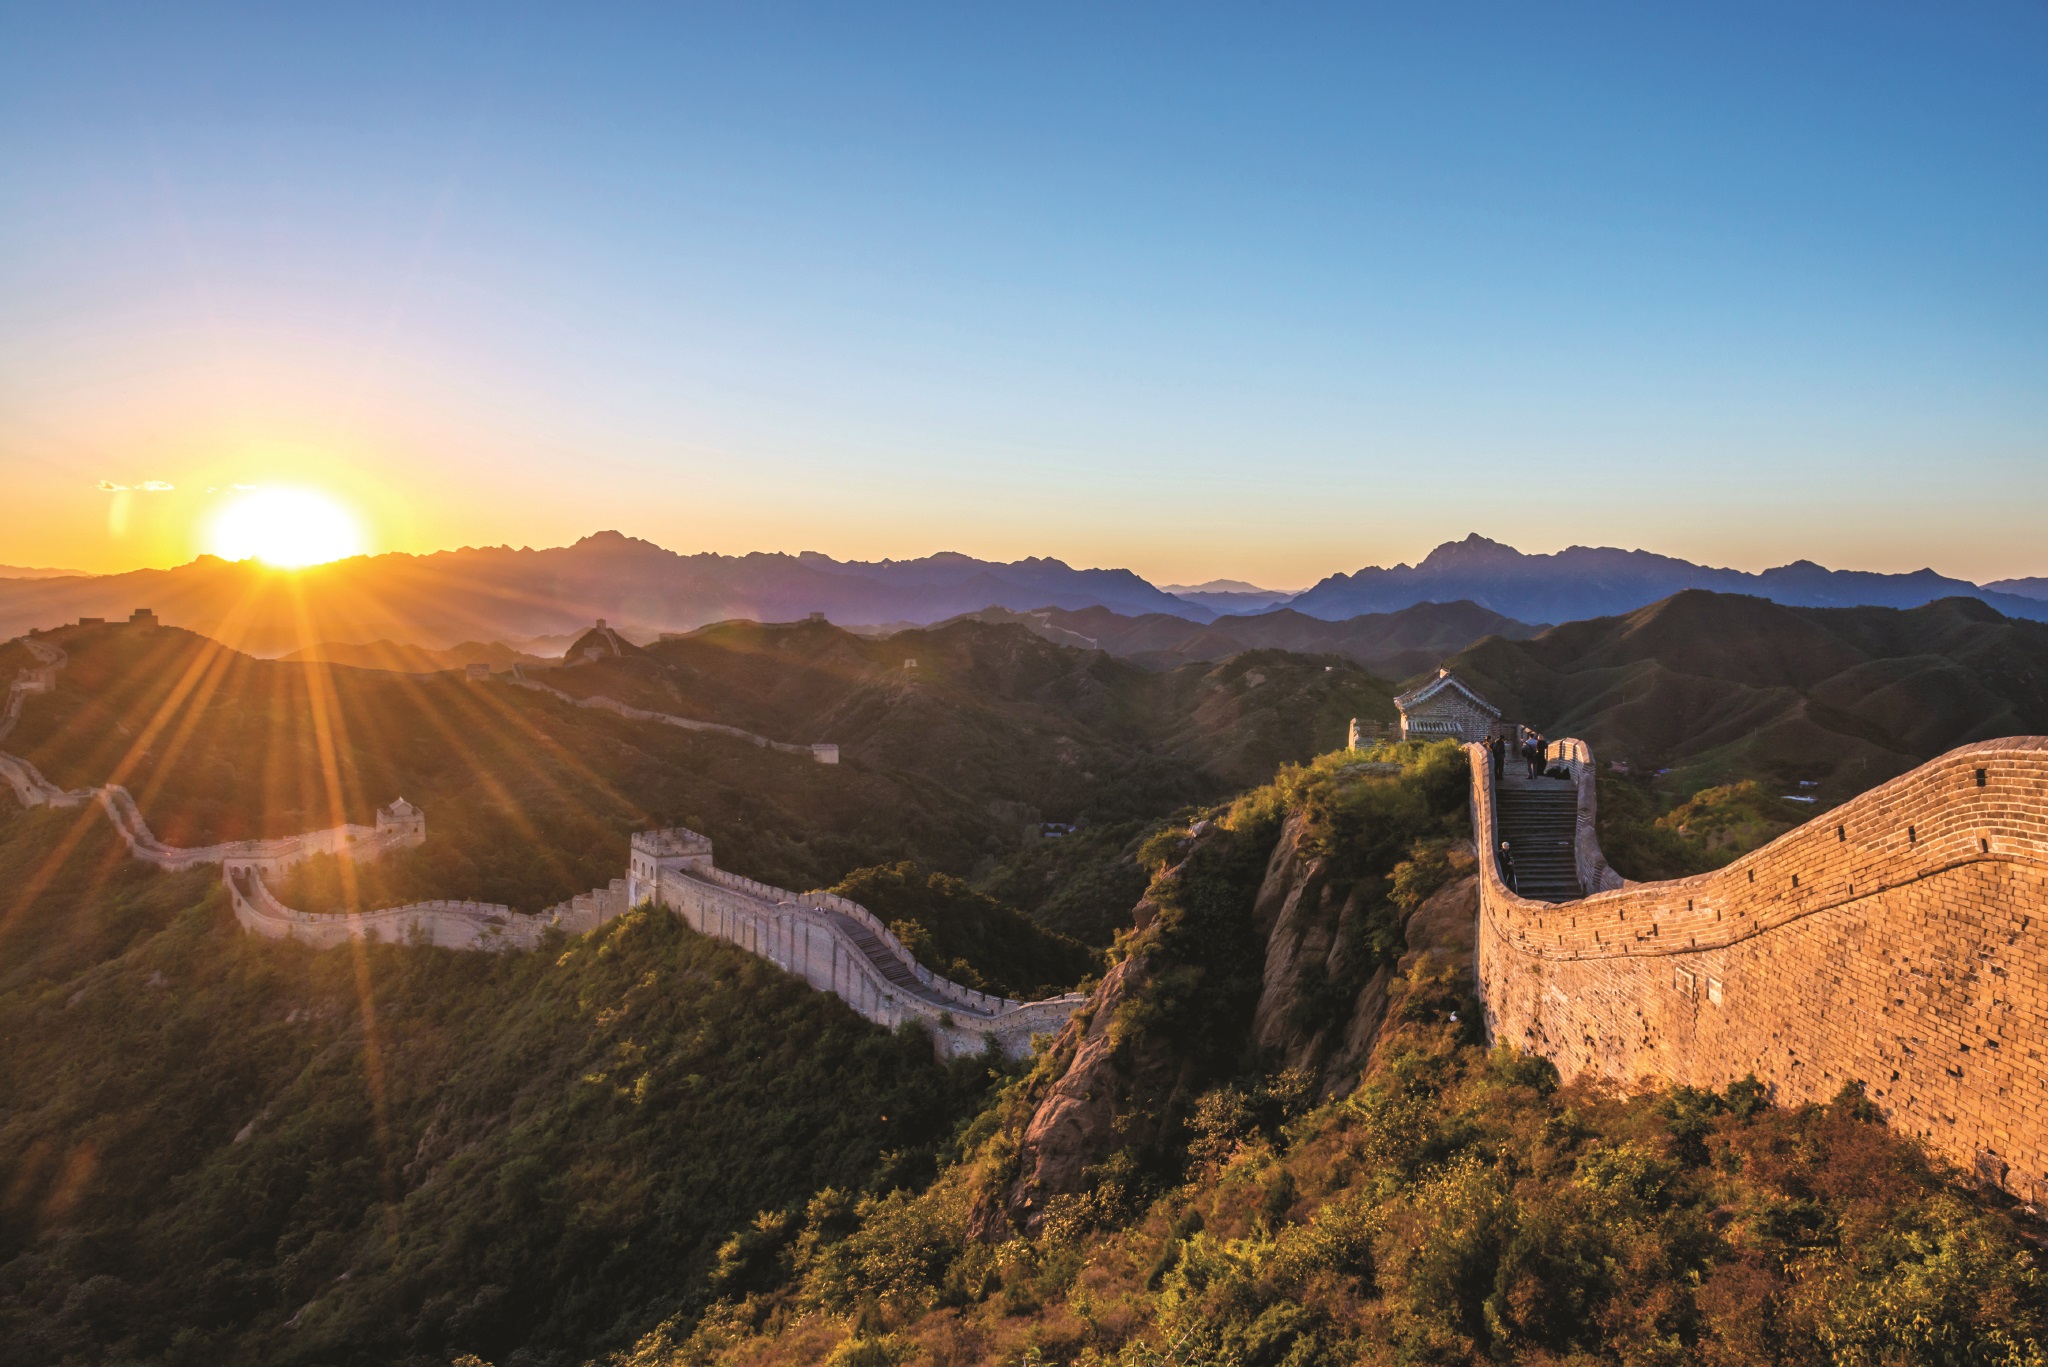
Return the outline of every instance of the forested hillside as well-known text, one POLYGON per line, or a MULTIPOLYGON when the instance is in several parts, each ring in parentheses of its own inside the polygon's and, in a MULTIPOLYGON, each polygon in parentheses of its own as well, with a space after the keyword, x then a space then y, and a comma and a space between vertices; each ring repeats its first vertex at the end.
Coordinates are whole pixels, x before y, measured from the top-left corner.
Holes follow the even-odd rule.
POLYGON ((1488 639, 1448 663, 1512 716, 1556 736, 1584 737, 1603 761, 1628 760, 1636 770, 1673 769, 1665 789, 1685 794, 1712 784, 1758 778, 1782 794, 1808 779, 1824 801, 1841 801, 1959 744, 1990 737, 2048 732, 2048 624, 2011 619, 1973 599, 1947 599, 1914 609, 1786 607, 1757 598, 1690 590, 1628 615, 1566 623, 1527 641, 1488 639))
POLYGON ((1626 1095, 1562 1085, 1547 1062, 1485 1045, 1471 982, 1473 887, 1451 845, 1458 757, 1437 746, 1326 760, 1162 834, 1146 847, 1154 879, 1116 964, 1077 1021, 967 1131, 964 1156, 922 1191, 764 1211, 736 1250, 756 1271, 698 1319, 668 1323, 614 1363, 622 1367, 1039 1363, 1296 1367, 1378 1364, 2040 1364, 2048 1344, 2048 1293, 2036 1226, 1970 1189, 1887 1129, 1853 1082, 1828 1105, 1786 1111, 1746 1079, 1720 1092, 1648 1088, 1626 1095))
MULTIPOLYGON (((239 935, 210 868, 168 877, 126 858, 96 809, 7 811, 0 825, 0 1360, 8 1363, 578 1364, 1250 1364, 1416 1363, 2043 1364, 2048 1311, 2036 1226, 1886 1130, 1853 1083, 1829 1106, 1783 1111, 1756 1085, 1615 1095, 1564 1085, 1541 1061, 1486 1047, 1470 985, 1474 898, 1462 755, 1448 743, 1332 752, 1323 731, 1386 693, 1349 665, 1271 651, 1157 674, 978 621, 923 634, 915 656, 820 625, 726 627, 545 676, 847 748, 839 767, 601 712, 510 686, 251 660, 179 631, 69 630, 58 693, 33 699, 16 741, 64 783, 126 780, 166 822, 189 800, 218 836, 260 830, 275 803, 309 826, 403 792, 430 810, 429 843, 364 875, 360 897, 581 887, 617 872, 630 829, 677 819, 715 835, 722 863, 860 897, 943 972, 1023 996, 1087 981, 1093 994, 1070 1026, 1018 1071, 984 1060, 939 1066, 921 1035, 890 1036, 756 957, 647 911, 532 953, 485 955, 381 945, 318 951, 239 935), (1263 756, 1316 753, 1247 787, 1231 780, 1263 756), (1105 958, 1059 930, 1115 941, 1105 958)), ((1638 853, 1685 872, 1761 840, 1796 807, 1749 783, 1670 799, 1616 775, 1602 805, 1650 833, 1638 853)), ((1590 669, 1785 669, 1739 616, 1722 654, 1652 619, 1633 643, 1584 649, 1590 669)), ((1965 618, 1956 650, 2024 652, 2029 640, 1965 618)), ((289 886, 312 903, 341 883, 318 861, 289 886)))
POLYGON ((669 915, 632 914, 581 940, 503 956, 378 946, 320 952, 238 934, 210 869, 169 878, 126 858, 95 814, 6 811, 0 825, 0 1096, 0 1363, 445 1363, 458 1350, 570 1363, 701 1307, 740 1276, 719 1255, 758 1211, 922 1186, 991 1078, 985 1064, 939 1068, 922 1036, 894 1038, 743 950, 694 935, 669 915))

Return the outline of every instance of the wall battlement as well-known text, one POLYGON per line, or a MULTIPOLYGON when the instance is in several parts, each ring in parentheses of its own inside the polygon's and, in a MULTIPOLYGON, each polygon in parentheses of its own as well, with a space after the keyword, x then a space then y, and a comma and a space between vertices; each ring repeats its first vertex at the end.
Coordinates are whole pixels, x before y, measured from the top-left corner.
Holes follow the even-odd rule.
MULTIPOLYGON (((866 907, 826 892, 794 893, 716 868, 711 839, 682 827, 635 833, 625 877, 531 916, 499 904, 442 899, 362 912, 323 914, 299 911, 280 902, 264 880, 317 853, 333 853, 366 860, 425 842, 425 815, 401 797, 378 812, 375 826, 348 825, 276 839, 186 847, 166 846, 154 836, 129 790, 116 784, 72 791, 55 787, 24 759, 0 752, 0 773, 26 805, 78 806, 97 800, 135 857, 171 871, 218 863, 237 923, 252 934, 330 947, 361 939, 486 951, 536 948, 550 929, 580 935, 645 902, 666 906, 697 930, 735 943, 844 1000, 865 1018, 892 1028, 911 1019, 923 1024, 943 1058, 979 1053, 992 1042, 1012 1058, 1029 1053, 1035 1035, 1055 1032, 1086 999, 1076 994, 1030 1003, 990 996, 931 973, 866 907)), ((46 690, 66 656, 53 644, 24 638, 40 665, 21 674, 0 717, 0 740, 13 728, 26 693, 46 690)), ((629 709, 606 698, 581 702, 681 726, 727 732, 763 745, 836 763, 836 746, 790 746, 726 727, 629 709)))
MULTIPOLYGON (((1478 984, 1493 1038, 1549 1057, 1563 1072, 1630 1086, 1642 1078, 1716 1088, 1752 1073, 1789 1104, 1824 1100, 1858 1080, 1896 1128, 1923 1138, 1936 1152, 2025 1198, 2048 1201, 2048 778, 2048 737, 2020 737, 1962 747, 1830 811, 1722 869, 1682 880, 1626 884, 1604 865, 1593 833, 1592 756, 1581 741, 1562 742, 1551 751, 1579 780, 1581 880, 1604 891, 1557 905, 1523 899, 1508 889, 1493 859, 1482 859, 1478 984)), ((1497 846, 1492 770, 1481 748, 1470 747, 1475 838, 1483 851, 1497 846)))

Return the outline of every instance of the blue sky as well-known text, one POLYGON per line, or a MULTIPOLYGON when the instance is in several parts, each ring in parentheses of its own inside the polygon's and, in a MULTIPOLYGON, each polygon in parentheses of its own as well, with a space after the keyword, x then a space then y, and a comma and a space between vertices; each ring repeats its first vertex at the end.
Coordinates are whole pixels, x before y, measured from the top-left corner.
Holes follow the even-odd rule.
POLYGON ((198 548, 206 488, 284 480, 326 487, 364 512, 384 548, 557 542, 610 526, 684 550, 814 549, 867 559, 948 549, 1130 566, 1160 581, 1232 575, 1291 587, 1477 530, 1531 550, 1618 543, 1753 569, 1792 559, 1990 577, 2048 572, 2048 12, 2040 6, 773 7, 437 6, 13 6, 0 28, 0 458, 26 515, 0 523, 0 563, 173 564, 198 548), (176 485, 114 526, 98 481, 176 485))

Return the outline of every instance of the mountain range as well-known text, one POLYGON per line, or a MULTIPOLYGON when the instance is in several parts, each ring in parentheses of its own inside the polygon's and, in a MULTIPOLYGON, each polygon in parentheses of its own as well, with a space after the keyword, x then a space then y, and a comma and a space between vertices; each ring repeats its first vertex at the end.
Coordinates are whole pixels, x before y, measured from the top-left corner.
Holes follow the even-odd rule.
POLYGON ((2010 618, 1974 599, 1957 597, 1906 609, 1793 607, 1751 597, 1689 590, 1631 613, 1563 624, 1524 641, 1489 636, 1450 658, 1446 665, 1515 719, 1553 735, 1584 737, 1603 761, 1629 760, 1637 770, 1670 768, 1669 787, 1679 793, 1754 776, 1823 802, 1845 799, 1958 745, 1996 737, 2048 732, 2048 624, 2010 618))
POLYGON ((1925 569, 1903 574, 1831 570, 1805 559, 1758 573, 1706 566, 1645 551, 1575 546, 1553 554, 1527 554, 1476 534, 1438 546, 1418 566, 1371 567, 1326 578, 1287 603, 1298 612, 1329 619, 1396 610, 1419 601, 1449 602, 1463 598, 1522 621, 1564 622, 1630 612, 1690 588, 1749 595, 1794 607, 1876 606, 1910 608, 1954 596, 1976 597, 2009 616, 2048 620, 2042 580, 2012 580, 1987 588, 1925 569))
POLYGON ((993 607, 970 616, 986 622, 1013 622, 1056 643, 1108 652, 1148 668, 1168 669, 1192 662, 1219 661, 1249 650, 1283 650, 1296 653, 1337 655, 1358 663, 1384 678, 1399 679, 1436 666, 1444 658, 1492 634, 1518 640, 1533 636, 1545 628, 1513 620, 1469 601, 1419 603, 1394 612, 1366 614, 1330 622, 1285 607, 1263 613, 1222 617, 1204 625, 1162 612, 1128 616, 1097 607, 1076 610, 1049 608, 1020 613, 993 607))
MULTIPOLYGON (((291 573, 205 556, 175 568, 100 576, 0 577, 0 636, 87 616, 120 616, 137 607, 250 653, 276 655, 327 643, 398 642, 435 649, 494 640, 551 654, 538 640, 573 633, 600 617, 639 639, 728 619, 788 621, 819 613, 840 625, 923 625, 991 608, 1016 612, 1109 610, 1167 636, 1155 617, 1214 627, 1249 644, 1283 644, 1237 622, 1283 610, 1298 618, 1337 622, 1430 604, 1469 603, 1514 623, 1560 622, 1630 612, 1689 588, 1738 593, 1802 607, 1882 606, 1908 608, 1951 597, 1975 597, 2010 617, 2048 620, 2048 580, 2014 579, 1983 587, 1925 570, 1902 574, 1830 570, 1806 560, 1757 573, 1710 567, 1650 552, 1584 547, 1533 556, 1476 535, 1439 546, 1417 566, 1371 567, 1330 577, 1292 597, 1234 581, 1214 581, 1171 594, 1126 569, 1078 569, 1050 557, 996 563, 950 552, 907 561, 841 562, 819 553, 682 554, 607 530, 560 548, 492 547, 359 557, 291 573)), ((1204 645, 1182 658, 1211 658, 1204 645)))

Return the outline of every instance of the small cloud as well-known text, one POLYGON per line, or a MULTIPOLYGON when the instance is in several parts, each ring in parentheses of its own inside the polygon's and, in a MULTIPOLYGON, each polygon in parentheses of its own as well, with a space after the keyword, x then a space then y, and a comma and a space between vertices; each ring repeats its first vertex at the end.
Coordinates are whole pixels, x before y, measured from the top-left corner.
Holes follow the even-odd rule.
POLYGON ((173 491, 175 486, 168 482, 157 480, 148 480, 138 486, 141 490, 151 492, 164 492, 173 491))
POLYGON ((97 484, 98 491, 111 493, 128 491, 129 486, 102 479, 97 484))

